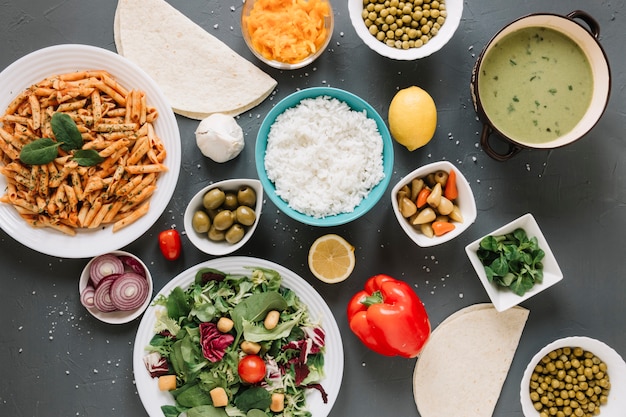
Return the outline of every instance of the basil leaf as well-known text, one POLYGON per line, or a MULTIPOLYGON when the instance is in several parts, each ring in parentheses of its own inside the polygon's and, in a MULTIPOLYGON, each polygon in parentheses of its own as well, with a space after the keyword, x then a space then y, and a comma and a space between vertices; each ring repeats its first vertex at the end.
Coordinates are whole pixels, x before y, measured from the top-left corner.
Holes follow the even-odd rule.
POLYGON ((83 141, 82 136, 75 123, 71 117, 64 113, 54 113, 51 119, 51 128, 56 138, 57 142, 61 143, 61 148, 68 152, 75 149, 81 149, 83 145, 83 141))
POLYGON ((24 163, 28 165, 44 165, 54 160, 58 155, 58 148, 60 144, 49 138, 41 138, 27 144, 21 150, 19 158, 24 163))
POLYGON ((93 166, 98 164, 102 162, 106 158, 101 157, 98 152, 92 149, 78 149, 74 151, 72 158, 74 160, 81 166, 93 166))

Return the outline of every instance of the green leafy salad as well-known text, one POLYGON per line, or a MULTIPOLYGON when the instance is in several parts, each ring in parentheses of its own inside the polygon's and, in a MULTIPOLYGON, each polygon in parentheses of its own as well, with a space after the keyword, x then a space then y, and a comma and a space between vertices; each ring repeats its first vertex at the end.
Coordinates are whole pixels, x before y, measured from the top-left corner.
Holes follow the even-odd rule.
POLYGON ((292 290, 281 286, 282 279, 278 271, 262 268, 250 268, 250 275, 235 275, 208 268, 197 270, 194 281, 187 290, 176 286, 168 296, 160 295, 154 302, 158 307, 154 335, 146 349, 144 362, 152 377, 159 378, 159 389, 171 391, 176 405, 165 405, 161 408, 165 417, 173 417, 185 412, 188 417, 235 417, 312 416, 306 405, 305 393, 309 388, 321 391, 323 401, 327 403, 327 395, 319 382, 323 377, 325 333, 320 325, 311 321, 307 307, 292 290))
POLYGON ((484 267, 488 280, 501 287, 508 288, 516 294, 522 296, 536 284, 543 282, 543 260, 546 253, 540 248, 536 237, 529 238, 524 229, 518 228, 511 233, 495 236, 487 236, 481 240, 477 254, 484 267))

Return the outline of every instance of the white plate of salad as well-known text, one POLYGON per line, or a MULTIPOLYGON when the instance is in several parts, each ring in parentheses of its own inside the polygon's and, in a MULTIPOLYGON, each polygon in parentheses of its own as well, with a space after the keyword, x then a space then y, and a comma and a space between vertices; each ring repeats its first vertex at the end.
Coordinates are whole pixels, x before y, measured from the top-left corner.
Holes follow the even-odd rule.
POLYGON ((251 257, 224 257, 201 263, 186 270, 173 279, 158 293, 141 320, 135 340, 133 356, 134 375, 138 392, 147 413, 152 417, 174 417, 186 412, 188 417, 215 416, 249 416, 282 415, 324 417, 329 414, 339 393, 343 374, 344 357, 341 336, 333 314, 323 299, 310 284, 293 272, 273 262, 251 257), (239 346, 244 339, 262 346, 259 354, 266 366, 265 378, 258 382, 243 382, 237 368, 245 354, 239 346), (269 330, 262 325, 266 310, 279 310, 280 320, 276 327, 269 330), (159 375, 176 375, 176 387, 173 391, 159 389, 159 375), (210 391, 218 386, 224 389, 228 402, 227 406, 215 407, 218 396, 211 398, 210 391), (284 411, 276 413, 269 412, 275 393, 284 393, 284 411), (234 327, 229 331, 215 330, 221 317, 232 319, 234 327), (185 317, 180 320, 172 320, 170 316, 185 317))

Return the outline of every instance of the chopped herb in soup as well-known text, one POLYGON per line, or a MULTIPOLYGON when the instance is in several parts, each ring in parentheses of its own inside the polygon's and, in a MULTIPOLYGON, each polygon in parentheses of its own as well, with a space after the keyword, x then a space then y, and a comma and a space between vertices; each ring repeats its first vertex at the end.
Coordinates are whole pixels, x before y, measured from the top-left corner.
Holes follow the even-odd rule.
POLYGON ((478 89, 483 109, 494 126, 511 139, 524 143, 542 143, 551 141, 571 131, 584 115, 591 101, 593 86, 591 67, 582 49, 572 40, 556 30, 538 27, 529 27, 514 32, 504 37, 488 50, 481 64, 478 80, 478 89))

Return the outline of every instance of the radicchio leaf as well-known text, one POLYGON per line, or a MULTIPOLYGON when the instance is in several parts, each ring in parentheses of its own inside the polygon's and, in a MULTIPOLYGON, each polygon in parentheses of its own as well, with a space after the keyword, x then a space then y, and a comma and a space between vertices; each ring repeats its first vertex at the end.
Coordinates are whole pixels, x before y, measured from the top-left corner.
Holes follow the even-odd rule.
POLYGON ((221 333, 217 328, 217 324, 204 322, 199 325, 200 333, 200 340, 203 356, 211 362, 218 362, 224 357, 226 349, 233 343, 234 339, 233 335, 226 333, 221 333))

